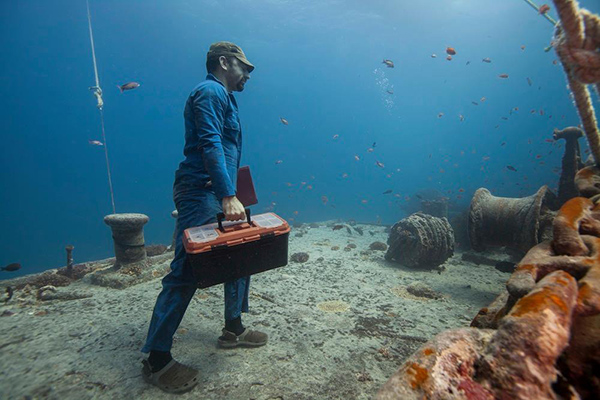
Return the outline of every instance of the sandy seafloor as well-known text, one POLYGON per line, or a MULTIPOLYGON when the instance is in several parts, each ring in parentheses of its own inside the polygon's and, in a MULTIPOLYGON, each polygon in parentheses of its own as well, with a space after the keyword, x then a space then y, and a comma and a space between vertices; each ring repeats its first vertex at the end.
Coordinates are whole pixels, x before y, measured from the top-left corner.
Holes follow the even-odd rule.
MULTIPOLYGON (((306 263, 290 262, 287 266, 252 276, 249 313, 243 315, 244 325, 269 333, 269 344, 259 348, 218 349, 217 343, 223 324, 223 285, 197 291, 175 336, 172 354, 177 360, 200 370, 200 382, 195 389, 182 395, 171 395, 145 383, 141 376, 141 360, 146 357, 140 350, 144 343, 152 310, 161 287, 161 275, 146 283, 120 290, 91 285, 85 278, 66 287, 58 287, 56 292, 77 291, 92 294, 90 298, 65 301, 55 300, 20 306, 14 298, 0 306, 0 315, 8 309, 16 314, 0 318, 0 399, 7 399, 225 399, 371 399, 408 356, 434 335, 448 329, 467 326, 480 308, 486 306, 501 292, 509 275, 488 265, 465 262, 458 253, 446 262, 442 272, 414 270, 384 261, 384 251, 371 251, 368 246, 375 241, 387 242, 384 226, 361 225, 365 235, 349 234, 345 229, 333 231, 330 222, 311 228, 307 225, 291 230, 288 254, 303 251, 311 255, 306 263), (424 284, 440 295, 438 299, 415 296, 406 291, 406 287, 417 282, 424 284), (348 243, 355 243, 356 249, 344 250, 348 243)), ((167 270, 171 254, 156 257, 163 271, 167 270)))

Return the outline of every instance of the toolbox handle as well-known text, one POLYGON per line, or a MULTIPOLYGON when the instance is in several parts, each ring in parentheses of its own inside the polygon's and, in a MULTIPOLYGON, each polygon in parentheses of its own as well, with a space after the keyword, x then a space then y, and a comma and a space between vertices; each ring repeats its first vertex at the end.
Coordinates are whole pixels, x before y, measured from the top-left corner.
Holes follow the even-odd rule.
MULTIPOLYGON (((218 226, 220 231, 224 232, 224 227, 223 229, 222 221, 225 217, 224 213, 222 212, 221 212, 217 214, 217 218, 218 226)), ((245 212, 247 219, 248 224, 252 225, 251 224, 251 212, 249 208, 245 208, 245 212)))

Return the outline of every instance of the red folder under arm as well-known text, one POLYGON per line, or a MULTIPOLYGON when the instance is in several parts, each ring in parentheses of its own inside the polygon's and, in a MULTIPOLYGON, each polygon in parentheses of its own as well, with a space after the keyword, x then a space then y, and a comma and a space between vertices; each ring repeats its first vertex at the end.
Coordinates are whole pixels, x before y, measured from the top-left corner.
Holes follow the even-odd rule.
POLYGON ((257 198, 253 182, 250 171, 248 166, 243 166, 238 169, 236 196, 241 203, 246 207, 252 205, 257 204, 257 198))

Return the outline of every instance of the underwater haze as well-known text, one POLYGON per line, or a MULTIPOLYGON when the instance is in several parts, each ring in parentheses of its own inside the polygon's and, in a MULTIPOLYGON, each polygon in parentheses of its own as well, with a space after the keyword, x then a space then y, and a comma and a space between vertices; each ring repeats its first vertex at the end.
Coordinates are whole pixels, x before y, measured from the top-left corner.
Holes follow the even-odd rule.
MULTIPOLYGON (((564 72, 553 49, 547 52, 554 26, 522 0, 337 1, 299 0, 139 1, 89 0, 100 83, 103 90, 106 137, 117 213, 138 212, 151 217, 144 229, 146 244, 170 244, 174 228, 172 190, 174 173, 183 158, 183 108, 190 91, 206 77, 205 60, 210 43, 225 40, 239 44, 255 67, 243 93, 236 93, 243 132, 242 165, 250 165, 260 203, 252 207, 255 214, 271 210, 292 223, 342 219, 391 225, 409 214, 412 198, 423 192, 448 197, 454 213, 468 207, 474 190, 485 186, 496 196, 517 197, 532 195, 544 184, 556 189, 563 147, 551 141, 553 130, 580 124, 567 89, 564 72), (121 93, 117 86, 133 81, 141 87, 121 93), (457 53, 447 61, 449 46, 457 53), (392 60, 392 69, 383 60, 392 60)), ((74 245, 75 263, 114 256, 111 230, 102 219, 112 211, 104 148, 89 141, 103 141, 97 104, 89 88, 95 84, 85 0, 6 0, 1 2, 0 50, 5 61, 0 65, 2 138, 0 267, 17 262, 23 266, 16 272, 1 272, 1 280, 65 265, 65 245, 74 245)), ((581 6, 599 14, 599 0, 580 0, 581 6)))

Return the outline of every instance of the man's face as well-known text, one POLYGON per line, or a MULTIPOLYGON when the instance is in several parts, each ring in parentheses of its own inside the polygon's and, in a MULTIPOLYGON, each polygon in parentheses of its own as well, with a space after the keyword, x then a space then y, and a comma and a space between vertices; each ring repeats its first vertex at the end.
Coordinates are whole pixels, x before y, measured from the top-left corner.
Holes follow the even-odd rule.
POLYGON ((226 72, 226 78, 228 83, 228 87, 233 91, 241 92, 244 90, 244 86, 247 80, 250 79, 250 73, 248 70, 248 66, 240 61, 236 57, 231 57, 226 72))

